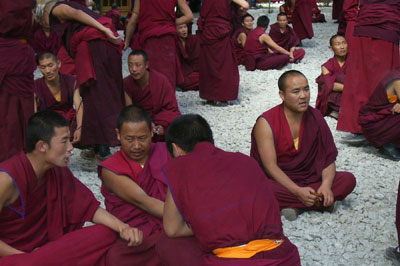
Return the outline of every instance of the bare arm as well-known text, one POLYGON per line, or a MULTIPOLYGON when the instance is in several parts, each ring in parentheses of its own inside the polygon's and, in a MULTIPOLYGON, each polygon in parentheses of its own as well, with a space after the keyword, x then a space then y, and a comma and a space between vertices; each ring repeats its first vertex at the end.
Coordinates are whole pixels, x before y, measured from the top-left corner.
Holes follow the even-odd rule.
POLYGON ((240 33, 237 39, 238 43, 240 43, 244 49, 244 47, 247 39, 247 35, 246 34, 242 32, 243 33, 240 33))
POLYGON ((186 0, 177 0, 177 4, 180 11, 182 12, 183 16, 180 16, 182 17, 176 19, 176 25, 186 24, 190 22, 194 19, 194 16, 191 10, 187 4, 186 5, 186 0))
POLYGON ((80 141, 81 133, 82 129, 82 125, 83 115, 84 109, 82 99, 80 95, 79 88, 76 88, 74 91, 73 100, 76 111, 76 117, 77 127, 74 133, 73 143, 76 143, 80 141))
POLYGON ((290 57, 290 52, 280 46, 273 41, 271 37, 267 34, 262 34, 259 39, 259 40, 261 44, 265 44, 282 54, 289 55, 290 57))
POLYGON ((143 189, 127 176, 118 175, 108 170, 109 169, 102 168, 102 176, 105 184, 109 191, 115 194, 122 199, 130 204, 134 205, 158 218, 162 218, 163 214, 164 202, 152 197, 148 196, 143 189))
POLYGON ((165 202, 163 220, 164 230, 167 236, 172 238, 181 237, 186 237, 193 236, 193 232, 188 226, 180 214, 176 206, 171 194, 170 190, 168 189, 165 202))
POLYGON ((336 175, 336 167, 334 162, 327 167, 322 171, 322 183, 318 190, 317 191, 318 193, 322 193, 324 196, 324 200, 323 205, 325 206, 331 206, 334 200, 334 196, 333 193, 331 189, 333 183, 336 175))
POLYGON ((132 104, 133 103, 131 97, 125 92, 127 91, 124 91, 125 99, 125 105, 128 106, 132 104))
MULTIPOLYGON (((400 98, 400 80, 396 80, 393 84, 393 90, 394 94, 398 97, 399 100, 400 98)), ((400 112, 400 103, 396 103, 393 108, 392 111, 393 114, 397 113, 398 115, 400 112)))
POLYGON ((136 27, 137 22, 139 17, 140 11, 140 0, 135 0, 134 5, 134 7, 131 18, 129 20, 126 26, 126 34, 124 42, 124 50, 126 50, 129 46, 134 32, 136 27))
POLYGON ((249 3, 245 0, 233 0, 231 1, 242 7, 245 9, 249 9, 249 3))
MULTIPOLYGON (((344 87, 344 84, 336 82, 334 82, 333 91, 338 92, 342 92, 344 87)), ((321 69, 322 75, 326 75, 330 74, 329 70, 326 67, 322 66, 321 69)))

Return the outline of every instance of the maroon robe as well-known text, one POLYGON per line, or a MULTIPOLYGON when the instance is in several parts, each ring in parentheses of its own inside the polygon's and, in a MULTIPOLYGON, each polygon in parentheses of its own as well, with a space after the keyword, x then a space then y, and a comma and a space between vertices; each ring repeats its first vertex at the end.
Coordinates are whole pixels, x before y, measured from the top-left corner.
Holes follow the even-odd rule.
POLYGON ((246 42, 244 49, 246 55, 244 61, 245 68, 249 71, 253 71, 256 69, 264 70, 273 69, 279 69, 288 64, 290 59, 288 55, 276 53, 268 53, 268 45, 260 43, 259 39, 261 35, 266 34, 264 29, 260 27, 257 27, 249 33, 246 42))
POLYGON ((50 34, 48 38, 42 28, 41 26, 38 30, 36 30, 33 36, 34 37, 29 40, 29 43, 32 47, 34 50, 36 54, 41 54, 47 51, 57 55, 59 50, 62 45, 62 41, 58 34, 53 30, 50 30, 50 34))
MULTIPOLYGON (((139 228, 143 233, 143 241, 141 245, 137 247, 128 247, 124 241, 119 240, 113 245, 107 255, 107 265, 160 265, 160 261, 155 252, 155 245, 162 234, 163 229, 162 224, 162 220, 123 200, 114 194, 108 191, 107 187, 102 183, 101 191, 105 199, 105 204, 108 211, 115 216, 132 227, 139 228)), ((100 164, 98 170, 99 178, 103 180, 101 173, 104 168, 118 175, 123 175, 128 177, 144 190, 147 195, 165 202, 167 188, 167 184, 161 169, 161 167, 172 158, 166 148, 165 143, 161 143, 152 144, 149 157, 143 169, 140 164, 128 158, 122 149, 100 164)))
POLYGON ((231 17, 231 0, 202 0, 201 16, 198 22, 198 33, 200 40, 200 87, 199 85, 200 97, 203 99, 215 101, 229 101, 236 100, 238 96, 239 84, 239 73, 231 39, 232 30, 231 17))
POLYGON ((293 15, 293 22, 292 20, 293 29, 296 33, 300 40, 307 39, 311 39, 314 35, 312 24, 312 4, 311 0, 296 0, 293 15))
MULTIPOLYGON (((290 51, 291 48, 299 45, 300 41, 296 34, 290 26, 287 26, 285 32, 281 33, 279 25, 280 24, 276 23, 270 26, 270 30, 269 34, 270 36, 278 45, 287 50, 290 51)), ((294 56, 294 62, 296 62, 300 61, 304 58, 305 54, 305 53, 304 49, 296 49, 293 54, 294 56)))
POLYGON ((287 1, 282 5, 280 6, 284 9, 284 13, 287 15, 288 19, 288 23, 292 23, 293 21, 293 15, 294 7, 289 7, 288 2, 291 2, 289 1, 291 0, 287 1))
POLYGON ((325 18, 325 15, 321 13, 321 12, 318 7, 317 2, 316 0, 313 0, 312 5, 312 22, 315 23, 322 23, 327 22, 325 18))
MULTIPOLYGON (((213 144, 206 142, 197 143, 192 153, 176 158, 164 166, 163 170, 168 181, 169 187, 175 203, 181 215, 190 226, 203 253, 202 258, 204 265, 300 265, 300 260, 297 249, 283 234, 282 226, 278 204, 271 189, 270 184, 255 161, 249 157, 240 153, 226 152, 217 148, 213 144), (274 249, 259 253, 248 259, 217 258, 212 252, 216 248, 232 247, 242 245, 257 239, 284 239, 284 244, 274 249)), ((179 242, 183 239, 171 239, 164 242, 163 245, 169 244, 170 255, 166 258, 160 258, 170 265, 193 265, 183 261, 172 263, 173 255, 187 251, 175 249, 174 242, 179 242)), ((191 238, 187 238, 187 242, 191 243, 191 238)))
POLYGON ((178 40, 177 45, 177 53, 179 57, 180 61, 181 68, 184 78, 184 82, 177 85, 185 90, 198 90, 199 84, 199 63, 200 45, 199 41, 198 36, 194 35, 188 35, 188 36, 185 42, 185 46, 184 47, 182 41, 178 40))
POLYGON ((393 114, 392 109, 394 105, 400 103, 399 96, 397 102, 393 103, 389 102, 387 94, 387 87, 392 81, 400 79, 400 71, 394 71, 385 76, 384 78, 378 85, 368 101, 360 108, 359 117, 359 123, 367 140, 374 146, 378 148, 388 144, 394 144, 400 147, 400 115, 397 113, 393 114))
POLYGON ((359 12, 354 31, 354 37, 350 46, 347 70, 342 100, 337 127, 338 130, 354 133, 362 133, 362 129, 358 123, 359 110, 362 103, 366 102, 378 84, 384 77, 389 72, 399 67, 400 14, 400 2, 394 0, 376 1, 376 4, 371 0, 363 0, 361 3, 359 12))
POLYGON ((124 30, 124 26, 122 24, 120 19, 121 15, 119 11, 115 9, 112 9, 108 11, 105 16, 111 18, 113 24, 116 30, 124 30))
POLYGON ((332 19, 339 19, 340 15, 342 11, 343 5, 344 0, 333 0, 332 9, 332 19))
POLYGON ((73 176, 72 172, 66 167, 54 167, 47 171, 39 182, 32 166, 25 153, 21 152, 19 154, 0 164, 0 170, 6 173, 11 177, 19 192, 19 198, 8 206, 4 206, 0 214, 0 239, 9 245, 27 253, 16 255, 7 256, 0 259, 0 265, 104 265, 106 252, 116 239, 116 234, 106 227, 98 225, 81 229, 85 221, 91 221, 100 204, 95 198, 92 192, 73 176))
POLYGON ((359 6, 359 0, 344 0, 343 7, 343 16, 346 23, 345 33, 345 37, 346 41, 348 44, 348 49, 350 49, 351 44, 354 37, 353 38, 354 29, 356 22, 359 6))
POLYGON ((329 74, 324 75, 322 74, 316 79, 316 83, 318 83, 318 94, 316 102, 316 109, 320 110, 322 115, 325 116, 329 115, 330 111, 334 111, 339 112, 340 104, 341 102, 342 92, 337 92, 333 91, 334 83, 336 82, 344 84, 345 77, 346 73, 346 66, 347 68, 346 61, 341 68, 336 58, 332 56, 332 58, 322 65, 329 71, 329 74))
MULTIPOLYGON (((326 122, 319 111, 309 106, 303 116, 299 136, 298 151, 294 146, 293 138, 284 111, 283 103, 263 113, 258 119, 265 119, 270 126, 273 134, 278 167, 295 183, 299 186, 304 187, 311 187, 317 191, 322 182, 322 171, 331 164, 335 162, 338 153, 330 130, 326 122)), ((354 175, 348 172, 337 172, 331 189, 334 195, 334 200, 342 200, 355 189, 356 181, 354 175)), ((278 182, 271 180, 274 193, 278 200, 281 209, 288 208, 316 209, 316 206, 307 207, 293 194, 278 182)), ((255 138, 253 129, 251 136, 251 148, 250 155, 255 158, 261 167, 263 166, 255 138)))
MULTIPOLYGON (((121 60, 122 45, 114 45, 109 42, 104 34, 91 27, 89 27, 76 21, 68 21, 64 27, 58 27, 63 33, 63 44, 70 55, 74 58, 77 78, 77 84, 80 88, 80 92, 85 108, 82 124, 81 144, 85 145, 106 144, 112 146, 119 144, 115 134, 115 122, 123 105, 124 101, 121 60)), ((65 4, 84 12, 104 25, 104 26, 113 29, 112 24, 109 18, 102 17, 82 5, 72 2, 58 2, 53 8, 60 4, 65 4)), ((53 27, 60 26, 60 21, 50 13, 50 25, 53 27)))
POLYGON ((244 63, 245 53, 244 48, 241 43, 238 42, 238 38, 241 33, 242 33, 246 34, 247 37, 248 33, 243 27, 239 27, 234 33, 232 37, 232 41, 236 58, 237 60, 238 65, 240 65, 244 63))

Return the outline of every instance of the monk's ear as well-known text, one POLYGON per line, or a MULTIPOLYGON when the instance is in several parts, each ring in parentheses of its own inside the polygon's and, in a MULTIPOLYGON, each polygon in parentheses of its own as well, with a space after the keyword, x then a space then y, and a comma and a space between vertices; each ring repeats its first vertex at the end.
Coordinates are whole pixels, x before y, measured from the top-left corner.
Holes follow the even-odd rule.
POLYGON ((329 46, 329 49, 333 52, 334 52, 332 46, 329 46))
POLYGON ((36 143, 35 147, 35 151, 36 150, 42 153, 46 152, 47 148, 48 150, 49 144, 42 140, 40 140, 36 143))
POLYGON ((57 60, 57 65, 58 69, 61 68, 62 63, 61 62, 60 60, 57 60))
POLYGON ((279 95, 282 100, 283 101, 284 101, 285 95, 284 96, 284 91, 280 90, 279 91, 279 95))
POLYGON ((118 128, 115 129, 116 133, 116 134, 118 141, 122 141, 121 140, 120 132, 118 128))
POLYGON ((175 143, 172 143, 173 153, 174 157, 176 157, 181 156, 186 154, 186 152, 179 146, 175 143))

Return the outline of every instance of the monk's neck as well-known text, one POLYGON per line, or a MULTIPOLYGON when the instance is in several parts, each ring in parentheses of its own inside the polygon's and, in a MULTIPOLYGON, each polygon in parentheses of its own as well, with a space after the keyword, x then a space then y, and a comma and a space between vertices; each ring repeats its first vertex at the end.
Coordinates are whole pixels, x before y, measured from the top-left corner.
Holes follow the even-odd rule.
POLYGON ((346 60, 347 56, 348 55, 344 56, 341 56, 335 55, 335 57, 341 67, 343 66, 346 60))
POLYGON ((54 166, 44 162, 41 155, 36 154, 34 150, 33 152, 25 154, 30 162, 35 173, 36 177, 38 180, 42 179, 46 172, 54 166))
POLYGON ((149 83, 150 77, 150 72, 147 70, 141 79, 137 80, 136 81, 141 88, 143 89, 147 87, 149 83))
POLYGON ((184 38, 179 38, 179 39, 183 46, 184 48, 186 45, 186 40, 188 39, 184 38))
POLYGON ((287 28, 286 27, 284 28, 279 28, 281 33, 285 33, 285 32, 287 28))
POLYGON ((44 33, 47 38, 51 37, 50 36, 50 28, 42 28, 44 33))
POLYGON ((53 95, 54 95, 58 94, 61 89, 60 81, 60 77, 59 76, 52 80, 46 80, 45 78, 45 82, 48 87, 53 95))
POLYGON ((293 132, 298 130, 293 130, 297 128, 299 129, 300 124, 301 124, 304 113, 305 112, 294 112, 284 107, 284 113, 290 128, 292 132, 292 135, 297 135, 300 133, 298 132, 293 132))

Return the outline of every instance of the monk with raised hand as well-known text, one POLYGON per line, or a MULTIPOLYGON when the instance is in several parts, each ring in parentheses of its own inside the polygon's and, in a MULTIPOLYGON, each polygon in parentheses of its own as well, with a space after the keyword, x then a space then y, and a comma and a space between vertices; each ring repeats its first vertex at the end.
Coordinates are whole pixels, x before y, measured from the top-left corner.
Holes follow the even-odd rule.
POLYGON ((300 259, 297 249, 283 233, 278 204, 271 189, 270 184, 255 160, 241 153, 226 152, 214 146, 212 131, 206 120, 199 115, 191 114, 182 116, 173 121, 167 133, 166 142, 169 151, 175 158, 163 167, 163 172, 168 181, 169 187, 164 206, 163 224, 166 235, 157 245, 157 251, 165 265, 289 265, 293 266, 300 265, 300 259))
POLYGON ((314 34, 312 23, 312 0, 291 0, 291 6, 294 6, 294 9, 292 17, 292 21, 293 29, 296 33, 301 42, 304 39, 309 39, 313 38, 314 34))
POLYGON ((307 210, 334 211, 334 202, 342 200, 355 189, 356 181, 354 175, 348 172, 337 172, 335 162, 338 153, 332 135, 328 126, 319 111, 309 106, 310 92, 308 81, 302 73, 294 70, 283 73, 278 81, 279 93, 283 103, 265 112, 258 118, 251 135, 251 148, 250 155, 255 158, 263 169, 267 177, 271 179, 271 185, 280 206, 281 214, 289 220, 295 220, 300 210, 307 210))
POLYGON ((257 27, 252 31, 248 35, 244 49, 245 49, 245 56, 244 63, 246 70, 253 71, 257 69, 262 70, 279 69, 295 59, 293 53, 276 44, 274 40, 266 33, 269 23, 269 17, 265 16, 260 16, 257 20, 257 27), (273 53, 273 50, 278 51, 273 53))
POLYGON ((142 232, 124 223, 100 207, 92 192, 77 179, 67 167, 73 148, 70 140, 69 123, 62 115, 46 109, 35 114, 29 119, 27 127, 27 153, 21 152, 0 164, 0 258, 0 265, 47 265, 51 266, 62 265, 105 265, 105 254, 115 241, 117 232, 124 241, 125 245, 132 246, 139 245, 142 241, 142 232), (83 224, 90 221, 98 225, 82 228, 83 224))
POLYGON ((239 65, 243 64, 245 55, 245 53, 244 49, 248 33, 253 30, 254 18, 251 14, 247 13, 242 17, 241 27, 240 27, 236 30, 232 36, 232 41, 238 65, 239 65))
POLYGON ((139 47, 148 53, 151 68, 165 75, 168 79, 172 87, 175 89, 177 83, 183 82, 183 76, 179 64, 179 59, 176 50, 176 25, 186 24, 192 21, 194 17, 190 9, 185 0, 135 0, 133 13, 127 24, 126 29, 125 43, 124 50, 130 46, 131 39, 138 23, 139 47), (175 15, 175 9, 176 5, 183 15, 177 19, 175 15))
POLYGON ((400 129, 399 125, 400 121, 400 71, 396 70, 386 75, 378 85, 368 101, 361 106, 359 114, 359 123, 367 140, 375 147, 378 148, 380 153, 389 158, 396 161, 400 161, 400 129))
POLYGON ((330 116, 337 119, 339 115, 339 111, 343 89, 347 66, 346 62, 347 58, 347 42, 343 35, 333 35, 329 41, 331 52, 332 50, 335 55, 321 66, 321 75, 315 80, 318 84, 318 94, 316 102, 316 109, 320 109, 322 116, 330 116))
POLYGON ((82 100, 80 96, 79 89, 76 88, 76 80, 73 76, 59 73, 61 63, 53 53, 49 52, 46 52, 37 57, 38 67, 43 76, 42 78, 35 80, 35 93, 37 104, 37 110, 53 110, 63 115, 70 122, 70 132, 73 137, 72 142, 74 145, 80 141, 82 127, 83 107, 82 100))
POLYGON ((151 119, 148 113, 141 107, 131 105, 124 108, 119 115, 116 132, 121 144, 121 149, 99 165, 98 171, 99 177, 102 181, 102 193, 105 198, 106 209, 125 223, 140 229, 144 235, 143 243, 135 248, 127 247, 122 239, 116 241, 108 252, 106 261, 108 265, 160 265, 161 263, 155 252, 155 245, 163 233, 162 220, 164 204, 167 188, 167 182, 160 168, 171 159, 164 142, 152 143, 153 132, 151 119))
POLYGON ((152 69, 149 69, 149 61, 147 55, 147 53, 142 50, 133 50, 128 57, 128 68, 131 75, 124 79, 124 86, 125 90, 126 104, 129 105, 133 103, 145 109, 150 115, 153 122, 153 131, 155 135, 152 141, 162 141, 170 123, 181 114, 177 102, 174 89, 170 84, 164 75, 152 69))

